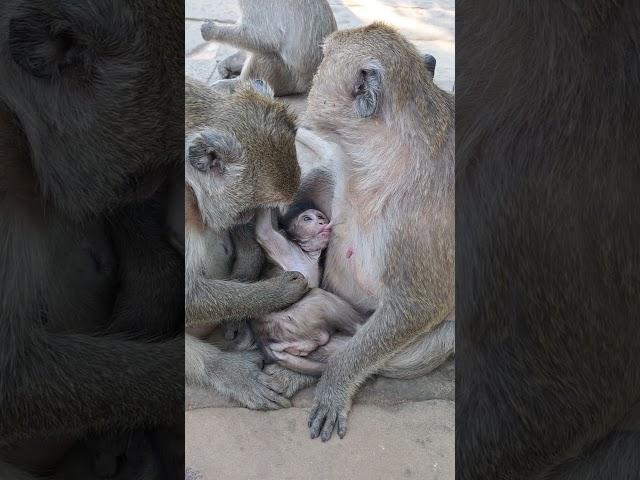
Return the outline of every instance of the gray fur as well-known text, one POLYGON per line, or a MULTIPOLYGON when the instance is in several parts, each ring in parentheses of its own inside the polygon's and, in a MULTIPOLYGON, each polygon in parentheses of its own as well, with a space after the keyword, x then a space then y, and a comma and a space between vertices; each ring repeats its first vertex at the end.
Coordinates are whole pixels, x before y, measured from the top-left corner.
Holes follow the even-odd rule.
MULTIPOLYGON (((294 120, 283 106, 275 103, 270 97, 268 85, 258 81, 242 84, 232 95, 224 95, 188 78, 186 82, 185 131, 185 148, 187 152, 194 149, 194 141, 203 143, 203 151, 215 151, 216 162, 228 162, 228 168, 212 172, 203 172, 193 167, 188 155, 185 159, 186 217, 185 323, 188 328, 198 325, 216 327, 285 308, 300 298, 307 290, 306 280, 297 272, 287 272, 270 279, 255 281, 262 270, 263 257, 245 224, 250 220, 256 208, 291 201, 299 182, 299 169, 296 159, 294 141, 295 135, 294 120)), ((258 351, 225 351, 215 344, 187 335, 185 350, 185 375, 188 383, 214 389, 250 408, 271 409, 286 406, 290 403, 275 390, 270 377, 261 370, 262 359, 258 351)))

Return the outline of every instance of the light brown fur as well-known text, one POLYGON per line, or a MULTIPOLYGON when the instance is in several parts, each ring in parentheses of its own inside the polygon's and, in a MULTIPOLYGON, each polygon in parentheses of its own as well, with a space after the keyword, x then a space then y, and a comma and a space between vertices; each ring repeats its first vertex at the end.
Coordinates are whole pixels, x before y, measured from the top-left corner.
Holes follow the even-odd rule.
MULTIPOLYGON (((340 354, 331 356, 318 386, 309 421, 312 436, 328 440, 335 427, 342 438, 346 431, 346 419, 353 396, 362 382, 373 373, 388 371, 395 376, 409 377, 432 369, 453 352, 454 332, 450 320, 454 309, 454 99, 434 84, 415 48, 393 29, 379 23, 370 26, 337 32, 326 40, 324 59, 314 79, 305 124, 319 134, 338 144, 344 153, 336 162, 332 212, 333 234, 327 253, 323 287, 347 301, 363 314, 373 312, 366 323, 340 349, 340 354)), ((294 368, 299 365, 300 357, 291 357, 281 363, 294 368)), ((323 349, 337 351, 330 343, 323 349)))

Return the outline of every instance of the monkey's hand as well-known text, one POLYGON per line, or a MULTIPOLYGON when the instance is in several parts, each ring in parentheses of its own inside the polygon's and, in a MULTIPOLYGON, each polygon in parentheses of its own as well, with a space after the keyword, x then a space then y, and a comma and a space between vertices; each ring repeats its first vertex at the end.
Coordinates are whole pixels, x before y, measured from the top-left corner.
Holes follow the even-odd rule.
POLYGON ((345 382, 337 382, 332 371, 329 367, 321 378, 316 389, 315 396, 308 418, 308 426, 310 430, 310 435, 312 439, 320 437, 323 442, 328 441, 331 437, 335 428, 339 437, 344 438, 347 427, 347 417, 351 407, 353 393, 348 391, 344 386, 345 382))
POLYGON ((259 410, 272 410, 290 406, 290 402, 281 394, 281 387, 276 380, 262 371, 259 365, 263 362, 259 351, 242 351, 240 352, 220 352, 221 354, 209 358, 205 366, 208 378, 212 387, 224 395, 235 400, 247 408, 259 410))
POLYGON ((273 289, 273 293, 279 297, 285 307, 293 304, 299 300, 308 292, 309 288, 306 278, 301 273, 297 272, 288 271, 264 281, 270 283, 270 285, 273 289))

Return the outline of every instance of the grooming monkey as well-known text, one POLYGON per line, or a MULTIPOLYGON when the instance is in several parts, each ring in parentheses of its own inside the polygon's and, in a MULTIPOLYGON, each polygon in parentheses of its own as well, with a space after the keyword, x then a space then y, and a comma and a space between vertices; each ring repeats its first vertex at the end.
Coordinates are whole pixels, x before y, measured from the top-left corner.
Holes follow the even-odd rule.
MULTIPOLYGON (((263 270, 261 249, 250 235, 238 236, 236 231, 252 219, 255 209, 285 204, 291 201, 298 187, 300 174, 295 151, 295 120, 284 105, 273 101, 273 93, 264 82, 255 80, 241 84, 232 95, 224 95, 190 78, 185 78, 185 253, 186 257, 185 306, 186 327, 214 327, 286 308, 307 292, 307 281, 298 272, 284 272, 272 278, 255 281, 263 270)), ((213 388, 250 408, 269 409, 288 405, 288 401, 274 390, 270 377, 261 371, 259 353, 255 351, 225 351, 192 335, 187 335, 185 372, 188 383, 213 388)))
MULTIPOLYGON (((173 426, 182 421, 184 343, 181 337, 184 304, 179 288, 184 278, 182 257, 168 244, 161 206, 166 180, 181 163, 182 126, 174 124, 181 111, 182 39, 172 20, 181 17, 173 2, 159 1, 157 16, 149 16, 144 2, 106 2, 89 0, 81 6, 68 2, 7 0, 0 5, 0 240, 0 282, 11 287, 0 290, 0 450, 14 454, 33 448, 27 466, 50 469, 71 445, 91 431, 109 431, 173 426), (156 338, 154 342, 132 340, 132 336, 156 338), (118 335, 103 335, 106 330, 118 331, 118 335)), ((31 478, 27 475, 0 461, 0 478, 31 478)))
MULTIPOLYGON (((324 58, 314 79, 305 122, 309 127, 338 144, 344 153, 337 160, 334 188, 323 191, 333 193, 332 217, 333 231, 327 254, 322 288, 345 300, 369 320, 350 338, 334 337, 316 352, 329 360, 318 385, 309 419, 311 436, 328 440, 336 427, 339 436, 345 436, 347 415, 357 387, 373 373, 406 378, 424 373, 446 359, 454 350, 454 322, 450 320, 454 310, 454 98, 436 86, 430 75, 426 75, 423 60, 412 45, 393 29, 378 22, 368 26, 334 33, 325 41, 324 58)), ((286 393, 301 384, 299 378, 276 368, 270 370, 284 382, 286 393)), ((313 360, 312 355, 304 357, 290 355, 280 363, 293 368, 313 360)), ((295 304, 303 316, 306 298, 295 304)))
MULTIPOLYGON (((284 0, 240 0, 241 23, 234 25, 217 24, 212 21, 205 22, 201 29, 203 38, 208 41, 215 41, 229 44, 250 52, 245 62, 241 54, 236 54, 223 62, 225 71, 237 69, 238 63, 243 62, 240 79, 262 79, 270 85, 276 96, 288 95, 308 92, 315 72, 322 59, 321 45, 325 37, 337 29, 336 22, 327 0, 299 0, 295 2, 284 0)), ((236 80, 222 80, 216 83, 217 87, 235 85, 236 80)))

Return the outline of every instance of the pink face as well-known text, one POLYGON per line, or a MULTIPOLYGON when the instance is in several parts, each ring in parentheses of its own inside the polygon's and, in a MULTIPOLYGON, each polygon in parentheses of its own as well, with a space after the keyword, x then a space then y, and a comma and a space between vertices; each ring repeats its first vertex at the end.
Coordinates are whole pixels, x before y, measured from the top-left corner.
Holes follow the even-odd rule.
POLYGON ((323 213, 314 209, 310 209, 302 212, 291 222, 287 232, 295 242, 299 244, 302 249, 307 252, 315 252, 323 250, 327 246, 331 232, 331 226, 329 221, 323 213))

